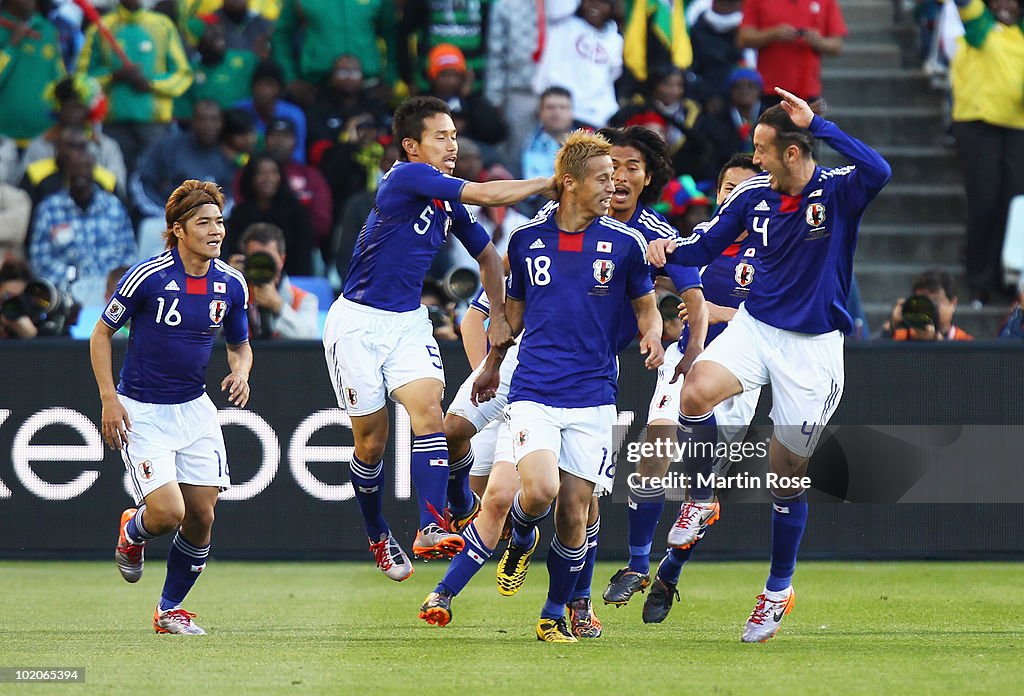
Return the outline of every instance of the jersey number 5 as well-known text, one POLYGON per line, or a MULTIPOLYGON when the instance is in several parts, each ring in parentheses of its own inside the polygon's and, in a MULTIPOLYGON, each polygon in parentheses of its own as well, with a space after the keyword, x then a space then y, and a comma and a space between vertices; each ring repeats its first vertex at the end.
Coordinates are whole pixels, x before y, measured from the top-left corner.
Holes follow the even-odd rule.
POLYGON ((550 268, 551 259, 546 256, 539 256, 535 258, 526 257, 525 260, 529 277, 532 284, 536 286, 543 286, 551 283, 550 268))
POLYGON ((432 221, 433 209, 432 204, 428 204, 420 214, 418 220, 414 223, 413 227, 416 233, 423 236, 428 230, 432 221))
POLYGON ((177 309, 179 299, 175 297, 172 301, 165 314, 165 305, 165 299, 162 297, 157 297, 158 309, 156 316, 156 323, 164 323, 169 326, 178 326, 182 320, 182 316, 177 309))

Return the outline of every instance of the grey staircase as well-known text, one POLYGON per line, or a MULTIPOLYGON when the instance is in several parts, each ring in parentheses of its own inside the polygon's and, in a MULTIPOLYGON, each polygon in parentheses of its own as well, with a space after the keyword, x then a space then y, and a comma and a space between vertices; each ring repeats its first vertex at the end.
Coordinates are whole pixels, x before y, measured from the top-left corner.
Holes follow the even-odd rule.
MULTIPOLYGON (((876 332, 888 315, 895 299, 909 294, 914 277, 928 268, 943 268, 956 274, 962 297, 956 323, 979 338, 993 336, 1006 308, 969 309, 961 261, 966 204, 954 151, 946 135, 946 93, 933 89, 929 79, 914 62, 916 33, 906 21, 897 21, 893 0, 839 0, 849 29, 843 54, 823 61, 823 90, 828 106, 828 117, 848 132, 880 151, 893 166, 893 180, 870 207, 862 224, 855 269, 871 328, 876 332)), ((828 166, 843 164, 843 159, 827 148, 821 154, 822 163, 828 166)))

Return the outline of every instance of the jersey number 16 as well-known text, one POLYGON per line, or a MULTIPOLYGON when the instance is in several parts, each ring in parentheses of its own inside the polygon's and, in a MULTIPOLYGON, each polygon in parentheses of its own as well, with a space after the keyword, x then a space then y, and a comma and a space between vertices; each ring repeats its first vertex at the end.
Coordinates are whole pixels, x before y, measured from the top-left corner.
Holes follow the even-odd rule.
POLYGON ((179 299, 175 297, 172 301, 165 314, 165 305, 165 299, 162 297, 157 297, 158 309, 155 320, 157 324, 162 322, 171 327, 180 325, 183 317, 177 309, 179 299))

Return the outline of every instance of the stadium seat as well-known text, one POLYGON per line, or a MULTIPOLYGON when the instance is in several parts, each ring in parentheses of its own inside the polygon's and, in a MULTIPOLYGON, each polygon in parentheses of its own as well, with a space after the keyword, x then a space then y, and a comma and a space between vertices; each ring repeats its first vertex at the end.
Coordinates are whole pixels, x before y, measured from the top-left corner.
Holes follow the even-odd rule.
POLYGON ((1024 195, 1018 195, 1011 200, 1007 216, 1007 223, 1002 255, 1002 261, 1004 269, 1004 281, 1006 285, 1016 286, 1024 273, 1024 195))
POLYGON ((329 309, 335 299, 333 290, 328 279, 324 277, 314 276, 289 276, 289 280, 294 286, 313 294, 318 298, 319 306, 320 311, 329 309))

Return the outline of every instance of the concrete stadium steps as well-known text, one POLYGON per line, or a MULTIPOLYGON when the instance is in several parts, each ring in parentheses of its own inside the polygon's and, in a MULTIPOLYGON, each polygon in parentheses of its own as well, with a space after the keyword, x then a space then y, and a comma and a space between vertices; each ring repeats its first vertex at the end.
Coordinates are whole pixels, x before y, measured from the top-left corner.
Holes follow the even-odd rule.
POLYGON ((964 233, 960 224, 940 225, 936 224, 915 226, 901 225, 881 225, 863 224, 860 229, 858 241, 857 255, 858 263, 862 258, 869 262, 876 259, 906 259, 925 264, 946 264, 960 258, 964 243, 964 233))
POLYGON ((902 53, 899 47, 889 43, 884 42, 880 43, 859 43, 847 44, 840 56, 828 58, 827 62, 828 68, 843 69, 857 69, 861 68, 884 69, 899 69, 902 65, 902 53))
POLYGON ((852 33, 856 27, 893 23, 895 18, 895 7, 892 0, 858 0, 853 2, 846 0, 841 0, 840 4, 845 22, 852 33))
MULTIPOLYGON (((864 218, 865 224, 900 224, 916 227, 931 224, 962 224, 966 213, 966 203, 962 187, 957 184, 913 184, 889 183, 868 208, 864 218)), ((952 263, 958 259, 949 259, 952 263)))
MULTIPOLYGON (((889 163, 893 171, 893 183, 912 183, 925 181, 941 185, 959 185, 962 180, 953 147, 921 145, 923 146, 880 146, 876 148, 889 163)), ((835 167, 846 164, 846 160, 830 149, 824 149, 819 160, 825 166, 835 167)))
POLYGON ((830 104, 866 107, 876 106, 887 107, 941 107, 945 98, 944 94, 933 89, 929 78, 920 70, 901 69, 835 68, 827 65, 823 74, 823 93, 830 104))
POLYGON ((938 146, 943 143, 946 131, 942 109, 937 106, 847 106, 833 99, 826 87, 826 98, 828 106, 826 117, 838 124, 846 131, 880 150, 889 147, 911 147, 938 146))

